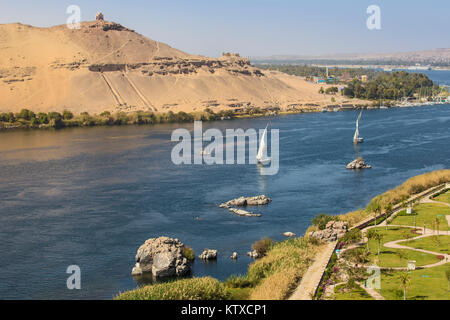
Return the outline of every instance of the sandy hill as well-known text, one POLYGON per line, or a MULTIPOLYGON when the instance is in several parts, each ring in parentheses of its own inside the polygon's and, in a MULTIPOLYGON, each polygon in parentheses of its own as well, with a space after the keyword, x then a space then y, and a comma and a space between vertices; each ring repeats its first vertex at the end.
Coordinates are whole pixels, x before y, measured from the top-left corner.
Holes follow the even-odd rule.
POLYGON ((65 25, 46 28, 39 28, 21 24, 0 25, 0 112, 15 111, 25 108, 35 111, 60 111, 67 109, 77 113, 85 111, 99 113, 106 110, 117 111, 151 110, 156 111, 185 111, 202 110, 207 107, 219 109, 232 108, 270 107, 277 106, 284 108, 293 104, 327 104, 331 101, 318 93, 319 87, 295 77, 276 72, 262 71, 250 65, 250 61, 235 54, 225 54, 219 58, 210 58, 188 54, 164 44, 147 38, 116 23, 98 20, 90 22, 83 22, 80 29, 70 29, 65 25))

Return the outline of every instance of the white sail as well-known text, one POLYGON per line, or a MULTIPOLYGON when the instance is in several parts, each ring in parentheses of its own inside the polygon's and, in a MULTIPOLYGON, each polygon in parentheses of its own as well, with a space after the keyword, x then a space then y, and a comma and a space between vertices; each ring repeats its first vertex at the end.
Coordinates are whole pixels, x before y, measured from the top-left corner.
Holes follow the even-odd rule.
POLYGON ((363 111, 361 111, 356 122, 356 128, 353 140, 355 141, 353 142, 361 142, 362 140, 362 138, 360 138, 359 133, 359 123, 361 118, 362 112, 363 111))
POLYGON ((267 147, 266 143, 267 129, 268 125, 267 125, 260 140, 260 144, 257 155, 256 159, 259 161, 261 161, 265 159, 267 159, 267 147))

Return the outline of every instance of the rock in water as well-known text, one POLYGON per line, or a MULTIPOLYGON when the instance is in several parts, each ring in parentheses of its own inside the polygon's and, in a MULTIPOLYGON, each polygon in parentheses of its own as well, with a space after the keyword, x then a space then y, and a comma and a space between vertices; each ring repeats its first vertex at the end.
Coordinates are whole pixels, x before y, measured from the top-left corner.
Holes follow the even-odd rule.
POLYGON ((145 273, 151 273, 155 277, 161 277, 182 276, 188 274, 191 269, 191 263, 183 254, 184 244, 177 239, 165 237, 147 239, 144 244, 140 246, 135 257, 136 263, 132 271, 132 275, 141 275, 145 273))
POLYGON ((259 258, 259 255, 257 251, 256 250, 252 250, 254 251, 247 252, 247 256, 249 256, 251 258, 255 259, 259 258))
POLYGON ((261 214, 257 214, 247 211, 241 209, 229 208, 228 210, 233 213, 240 216, 247 217, 261 217, 261 214))
POLYGON ((243 206, 253 206, 266 205, 271 202, 271 199, 267 197, 264 195, 258 195, 260 196, 248 197, 242 197, 235 199, 229 201, 220 205, 220 207, 225 208, 243 206))
POLYGON ((210 260, 217 259, 217 250, 205 249, 199 257, 200 259, 205 260, 210 260))
POLYGON ((294 237, 297 235, 295 233, 291 232, 284 232, 283 235, 287 237, 294 237))
POLYGON ((370 169, 371 167, 369 164, 365 163, 365 162, 362 157, 359 157, 353 161, 346 166, 347 169, 370 169))
POLYGON ((236 260, 238 257, 238 256, 237 252, 233 252, 232 256, 230 257, 232 260, 236 260))

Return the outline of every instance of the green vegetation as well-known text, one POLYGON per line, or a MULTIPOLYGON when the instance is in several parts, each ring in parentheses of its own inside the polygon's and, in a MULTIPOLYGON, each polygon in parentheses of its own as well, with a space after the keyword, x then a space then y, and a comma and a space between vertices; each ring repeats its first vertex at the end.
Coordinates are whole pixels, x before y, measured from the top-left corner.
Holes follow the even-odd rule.
POLYGON ((194 278, 178 280, 170 282, 151 285, 119 294, 115 299, 120 300, 224 300, 230 297, 224 286, 217 280, 209 277, 208 277, 202 278, 194 278))
POLYGON ((435 187, 446 182, 450 181, 450 172, 449 168, 444 170, 438 170, 413 177, 409 179, 401 185, 382 194, 373 198, 365 208, 361 209, 339 216, 340 220, 348 222, 350 226, 354 225, 369 217, 373 217, 374 211, 375 209, 380 208, 382 212, 389 210, 393 206, 403 202, 411 196, 418 194, 430 188, 435 187))
POLYGON ((343 90, 343 95, 352 98, 357 98, 371 100, 381 100, 379 99, 395 100, 408 97, 412 97, 416 94, 422 97, 430 97, 439 93, 439 86, 434 84, 424 73, 409 73, 405 71, 396 71, 391 73, 385 72, 380 72, 371 80, 366 83, 363 83, 357 79, 352 80, 343 90))
POLYGON ((269 249, 273 246, 273 240, 269 238, 264 238, 262 239, 261 239, 252 244, 252 249, 256 251, 260 257, 264 256, 269 249))
MULTIPOLYGON (((393 249, 384 247, 385 243, 397 240, 401 240, 418 236, 414 234, 410 228, 390 227, 387 231, 383 226, 373 231, 372 236, 368 233, 369 242, 367 248, 363 247, 353 249, 345 253, 345 254, 348 259, 357 263, 363 263, 371 261, 377 261, 377 265, 381 267, 406 267, 409 260, 415 260, 417 266, 422 266, 438 262, 439 260, 435 255, 423 253, 411 250, 403 249, 393 249), (368 248, 368 254, 364 251, 368 248), (364 256, 365 262, 361 260, 364 256)), ((406 245, 406 243, 401 243, 401 245, 406 245)), ((371 231, 376 228, 368 230, 371 231)))
POLYGON ((194 250, 190 247, 188 246, 184 246, 182 249, 182 253, 185 258, 186 256, 186 259, 191 260, 191 261, 195 259, 195 254, 194 250))
POLYGON ((436 201, 449 203, 450 205, 450 191, 447 190, 446 192, 441 194, 435 198, 433 199, 436 201))
MULTIPOLYGON (((448 291, 448 282, 446 276, 446 271, 450 269, 450 265, 448 262, 447 264, 431 268, 410 271, 410 280, 406 292, 406 300, 450 300, 450 291, 448 291)), ((381 278, 381 293, 386 299, 393 300, 402 300, 404 294, 401 276, 406 272, 402 271, 382 271, 381 278)))
POLYGON ((423 227, 424 223, 426 224, 426 228, 436 230, 438 229, 443 231, 450 230, 445 216, 450 214, 450 208, 444 204, 430 203, 423 203, 414 207, 414 211, 417 215, 408 215, 403 212, 392 221, 391 224, 397 225, 414 226, 414 218, 417 227, 423 227), (439 223, 436 225, 436 218, 439 223))
POLYGON ((337 256, 336 253, 333 253, 328 264, 326 269, 325 270, 315 296, 315 299, 320 299, 326 291, 327 287, 330 283, 330 279, 331 279, 335 270, 335 265, 337 260, 337 256))
POLYGON ((360 229, 356 228, 354 228, 345 234, 345 236, 340 240, 341 244, 341 246, 343 245, 347 245, 357 243, 361 241, 362 239, 362 237, 360 229))
POLYGON ((335 300, 374 300, 365 290, 358 285, 357 284, 353 286, 350 287, 346 284, 337 285, 334 289, 335 296, 334 297, 335 300))
POLYGON ((73 127, 96 126, 128 125, 132 124, 137 125, 143 125, 165 123, 175 123, 192 122, 195 120, 210 121, 224 119, 230 119, 236 116, 232 110, 214 112, 208 108, 201 112, 186 113, 181 111, 177 113, 170 111, 166 113, 156 113, 148 111, 138 111, 129 113, 121 112, 112 114, 108 111, 103 112, 99 115, 90 115, 87 111, 75 116, 72 112, 65 110, 62 114, 58 112, 49 112, 47 113, 41 112, 36 115, 34 112, 27 109, 23 109, 18 113, 0 113, 0 128, 4 127, 37 128, 56 128, 73 127))
POLYGON ((403 245, 419 249, 435 252, 439 252, 445 254, 450 254, 450 236, 446 235, 442 235, 438 236, 431 236, 409 241, 401 244, 403 245))
POLYGON ((339 221, 339 217, 337 216, 329 215, 322 213, 320 214, 319 214, 312 219, 312 225, 318 227, 319 230, 321 230, 325 229, 327 223, 331 221, 339 221))

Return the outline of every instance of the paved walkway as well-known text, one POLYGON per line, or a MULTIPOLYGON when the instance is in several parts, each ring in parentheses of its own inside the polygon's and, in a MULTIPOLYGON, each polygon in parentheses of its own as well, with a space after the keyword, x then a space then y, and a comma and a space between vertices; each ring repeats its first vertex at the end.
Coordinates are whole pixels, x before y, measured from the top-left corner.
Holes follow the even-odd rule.
POLYGON ((337 243, 336 241, 326 245, 322 250, 318 253, 314 262, 308 269, 302 278, 299 285, 289 299, 290 300, 312 300, 312 299, 321 280, 324 272, 333 253, 337 243))
POLYGON ((362 283, 358 282, 357 282, 359 286, 367 292, 370 296, 376 300, 385 300, 385 298, 374 289, 372 288, 365 287, 362 283))

